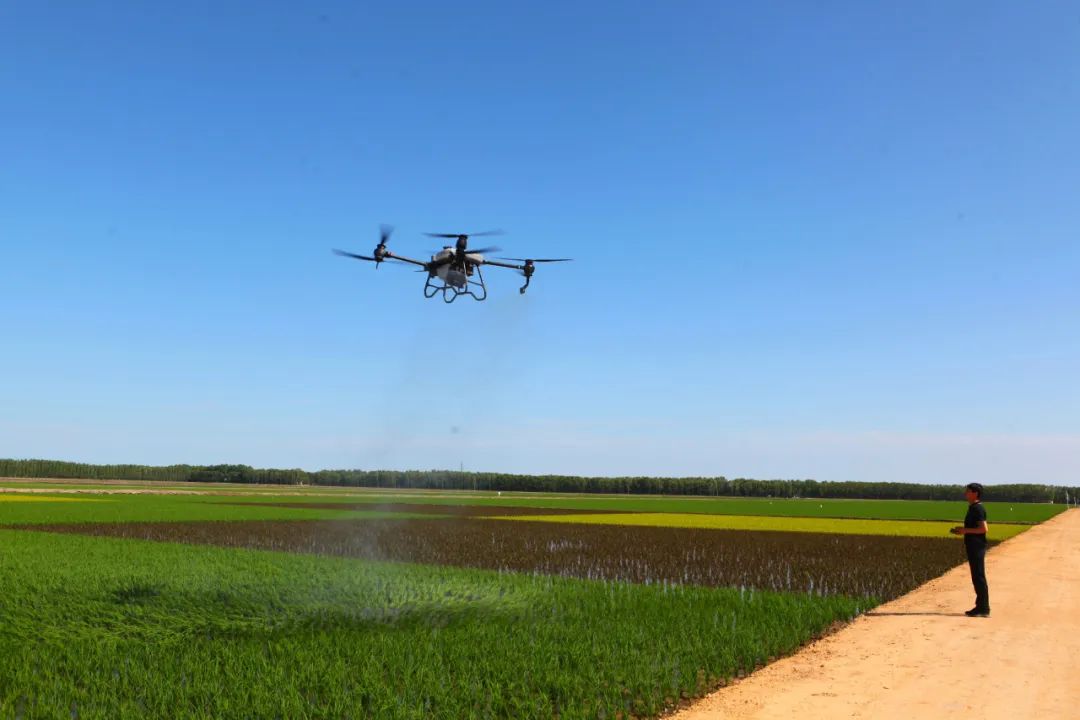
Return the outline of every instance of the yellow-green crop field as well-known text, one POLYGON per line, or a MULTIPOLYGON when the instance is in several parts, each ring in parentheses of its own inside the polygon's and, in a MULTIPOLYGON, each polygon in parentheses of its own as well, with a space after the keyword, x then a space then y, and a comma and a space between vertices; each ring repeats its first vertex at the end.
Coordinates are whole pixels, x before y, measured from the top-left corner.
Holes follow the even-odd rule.
MULTIPOLYGON (((772 517, 737 515, 716 515, 661 513, 607 513, 571 515, 524 515, 501 518, 505 520, 650 527, 743 530, 854 535, 871 535, 950 538, 949 529, 957 524, 931 521, 912 521, 857 519, 772 517)), ((1027 529, 1029 525, 1009 524, 995 524, 990 534, 992 540, 1003 540, 1011 538, 1027 529)))

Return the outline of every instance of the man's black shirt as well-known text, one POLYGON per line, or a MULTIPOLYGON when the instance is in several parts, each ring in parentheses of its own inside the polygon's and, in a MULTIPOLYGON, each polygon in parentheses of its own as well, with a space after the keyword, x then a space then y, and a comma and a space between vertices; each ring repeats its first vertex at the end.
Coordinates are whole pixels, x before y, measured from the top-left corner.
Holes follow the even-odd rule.
MULTIPOLYGON (((985 509, 979 500, 970 504, 964 522, 964 528, 979 528, 987 518, 985 509)), ((974 548, 984 548, 988 542, 985 534, 965 534, 964 538, 966 546, 974 548)))

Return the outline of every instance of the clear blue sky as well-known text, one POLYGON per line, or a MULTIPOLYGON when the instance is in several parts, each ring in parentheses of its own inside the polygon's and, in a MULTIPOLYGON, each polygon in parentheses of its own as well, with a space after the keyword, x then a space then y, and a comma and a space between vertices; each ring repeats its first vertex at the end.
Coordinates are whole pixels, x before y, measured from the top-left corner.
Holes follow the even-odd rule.
POLYGON ((875 480, 1080 483, 1080 12, 1074 3, 650 3, 120 3, 15 1, 0 9, 0 456, 162 464, 232 462, 284 467, 455 468, 536 473, 699 475, 875 480), (519 277, 490 270, 487 303, 425 301, 420 274, 335 258, 331 247, 370 252, 381 221, 397 225, 392 249, 421 256, 435 244, 420 233, 501 227, 506 254, 577 258, 575 263, 541 268, 527 296, 517 295, 519 277))

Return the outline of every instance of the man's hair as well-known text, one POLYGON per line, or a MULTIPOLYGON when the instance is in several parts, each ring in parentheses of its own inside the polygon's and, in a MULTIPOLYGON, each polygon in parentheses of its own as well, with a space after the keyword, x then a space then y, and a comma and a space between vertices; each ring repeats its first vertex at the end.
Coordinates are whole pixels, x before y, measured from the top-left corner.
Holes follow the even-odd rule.
POLYGON ((964 487, 965 489, 976 493, 979 499, 981 499, 983 494, 983 486, 979 483, 970 483, 964 487))

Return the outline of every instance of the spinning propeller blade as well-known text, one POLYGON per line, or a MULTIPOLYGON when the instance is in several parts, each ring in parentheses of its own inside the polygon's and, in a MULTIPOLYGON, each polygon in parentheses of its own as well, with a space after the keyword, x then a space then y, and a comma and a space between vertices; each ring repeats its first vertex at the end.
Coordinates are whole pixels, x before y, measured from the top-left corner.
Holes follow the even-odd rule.
POLYGON ((464 238, 500 235, 504 234, 504 230, 498 229, 473 233, 423 233, 430 237, 434 237, 456 239, 460 237, 466 237, 464 238))
POLYGON ((497 259, 515 262, 522 262, 527 264, 534 263, 559 262, 571 261, 574 260, 569 258, 549 259, 532 259, 510 258, 501 257, 497 259))
POLYGON ((362 260, 377 262, 375 258, 361 255, 345 251, 338 249, 333 249, 334 253, 340 256, 349 257, 362 260))

